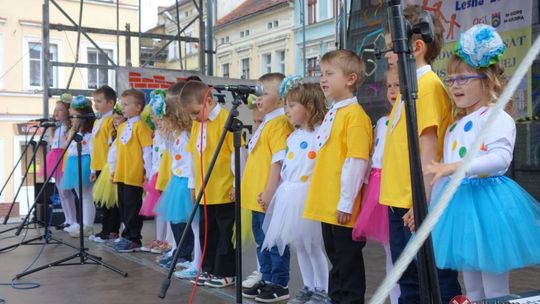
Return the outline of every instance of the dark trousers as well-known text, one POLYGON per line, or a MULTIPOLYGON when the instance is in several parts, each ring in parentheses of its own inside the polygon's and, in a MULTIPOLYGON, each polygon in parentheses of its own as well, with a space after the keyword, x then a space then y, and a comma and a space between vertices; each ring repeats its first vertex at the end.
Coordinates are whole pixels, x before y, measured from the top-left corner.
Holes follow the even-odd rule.
MULTIPOLYGON (((227 204, 207 205, 207 241, 205 257, 202 266, 204 271, 219 277, 230 277, 235 276, 236 265, 235 254, 235 250, 232 243, 233 229, 235 221, 235 207, 234 203, 225 203, 227 204)), ((200 205, 200 233, 201 251, 204 245, 204 231, 205 227, 204 210, 204 206, 200 205)))
MULTIPOLYGON (((120 215, 118 207, 117 206, 108 209, 104 207, 100 207, 102 214, 102 230, 101 234, 106 235, 111 234, 109 233, 114 233, 118 234, 121 222, 120 215)), ((96 180, 100 175, 102 171, 96 171, 96 180)), ((96 205, 99 205, 98 202, 96 202, 96 205)))
POLYGON ((188 230, 186 237, 181 247, 175 250, 180 250, 179 257, 185 261, 192 261, 192 254, 194 247, 194 236, 190 226, 189 228, 186 223, 178 223, 176 224, 170 223, 173 234, 177 244, 179 244, 182 235, 185 229, 189 229, 188 230))
POLYGON ((117 186, 118 190, 119 210, 121 219, 125 226, 125 227, 122 233, 122 237, 140 244, 142 239, 141 232, 143 224, 143 218, 138 214, 142 205, 142 200, 143 188, 135 186, 118 183, 117 186))
POLYGON ((265 238, 265 234, 262 228, 265 216, 265 213, 252 211, 252 229, 255 241, 257 246, 256 251, 259 263, 263 281, 282 286, 287 287, 289 282, 290 262, 290 255, 289 246, 286 247, 283 256, 279 254, 279 251, 277 247, 273 247, 269 250, 261 250, 265 238))
MULTIPOLYGON (((397 260, 403 251, 411 236, 411 233, 408 227, 404 225, 402 217, 407 213, 408 209, 398 208, 393 207, 389 209, 389 225, 390 247, 393 263, 397 260)), ((398 282, 400 286, 401 292, 399 300, 399 304, 420 303, 420 296, 417 265, 417 261, 415 258, 409 265, 398 282)), ((437 269, 442 303, 450 303, 451 299, 457 295, 461 295, 461 288, 458 279, 458 272, 446 269, 437 269)))
POLYGON ((365 271, 362 250, 366 242, 357 242, 352 240, 352 228, 350 228, 324 223, 322 223, 322 231, 325 248, 326 253, 332 265, 329 275, 329 281, 328 294, 333 303, 348 304, 363 304, 366 286, 365 279, 365 271))

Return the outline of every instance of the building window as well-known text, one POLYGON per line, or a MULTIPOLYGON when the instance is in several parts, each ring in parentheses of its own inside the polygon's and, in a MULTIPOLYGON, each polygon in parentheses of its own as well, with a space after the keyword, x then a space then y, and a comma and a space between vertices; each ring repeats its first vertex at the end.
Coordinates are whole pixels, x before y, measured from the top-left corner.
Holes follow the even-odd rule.
POLYGON ((250 70, 249 63, 250 65, 249 58, 245 58, 241 60, 241 78, 244 79, 250 79, 250 70))
POLYGON ((272 29, 273 27, 273 23, 272 22, 268 22, 267 25, 267 29, 272 29))
POLYGON ((276 54, 276 58, 277 66, 276 71, 280 73, 285 73, 285 52, 284 50, 282 51, 277 51, 276 54))
POLYGON ((225 43, 229 43, 229 36, 226 36, 225 39, 225 43))
MULTIPOLYGON (((184 52, 186 55, 190 55, 194 53, 193 45, 192 43, 188 43, 184 42, 185 49, 184 52)), ((190 31, 185 31, 185 36, 188 37, 192 37, 193 33, 192 30, 190 31)))
MULTIPOLYGON (((88 89, 96 89, 104 85, 112 85, 112 75, 110 75, 110 70, 106 68, 98 68, 94 69, 88 69, 88 89)), ((109 60, 108 62, 107 57, 98 50, 93 48, 88 48, 87 55, 88 63, 95 64, 106 65, 110 65, 109 60)), ((113 58, 113 51, 109 49, 101 49, 106 53, 109 58, 113 58)))
POLYGON ((308 58, 308 76, 311 77, 316 77, 320 76, 320 72, 319 59, 318 57, 314 57, 312 58, 308 58))
POLYGON ((271 60, 272 62, 271 54, 269 53, 267 54, 263 54, 262 57, 262 69, 263 73, 271 73, 272 71, 272 65, 271 60))
POLYGON ((249 29, 245 31, 245 35, 246 37, 250 35, 250 30, 249 29))
POLYGON ((317 14, 317 0, 308 0, 308 24, 313 24, 317 22, 316 18, 317 14))
POLYGON ((229 63, 225 63, 227 64, 222 64, 222 77, 229 78, 230 76, 229 67, 229 63))
MULTIPOLYGON (((37 42, 28 42, 29 66, 28 82, 31 87, 42 87, 42 47, 41 43, 37 42)), ((58 67, 54 67, 50 66, 49 69, 49 87, 58 87, 58 67)), ((55 44, 50 44, 49 61, 58 61, 58 46, 55 44)))
POLYGON ((240 38, 244 38, 244 34, 245 35, 244 31, 241 31, 240 34, 240 38))
POLYGON ((279 25, 279 21, 278 20, 274 20, 273 25, 274 28, 277 28, 279 25))
POLYGON ((225 43, 225 39, 223 36, 220 40, 220 44, 224 44, 225 43))
POLYGON ((178 41, 173 41, 169 44, 168 61, 177 60, 179 55, 178 49, 178 45, 179 47, 178 41))

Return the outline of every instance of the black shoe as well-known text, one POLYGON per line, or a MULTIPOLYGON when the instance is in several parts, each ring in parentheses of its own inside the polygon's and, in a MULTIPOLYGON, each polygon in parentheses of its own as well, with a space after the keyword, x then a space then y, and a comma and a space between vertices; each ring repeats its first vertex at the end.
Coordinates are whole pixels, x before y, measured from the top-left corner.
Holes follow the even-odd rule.
POLYGON ((246 298, 253 299, 257 297, 263 290, 267 285, 264 281, 260 281, 254 285, 253 286, 253 287, 245 289, 242 292, 242 296, 246 298))
POLYGON ((65 228, 69 227, 70 225, 66 223, 63 223, 55 226, 56 230, 63 230, 65 228))
POLYGON ((267 285, 258 296, 255 297, 255 301, 260 302, 266 303, 270 303, 277 302, 289 299, 289 292, 288 288, 277 285, 267 285))

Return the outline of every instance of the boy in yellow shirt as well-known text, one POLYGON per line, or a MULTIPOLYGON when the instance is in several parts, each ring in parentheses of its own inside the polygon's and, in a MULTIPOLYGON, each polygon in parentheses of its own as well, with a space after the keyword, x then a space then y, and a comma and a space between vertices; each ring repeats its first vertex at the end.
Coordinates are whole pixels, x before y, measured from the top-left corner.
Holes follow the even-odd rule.
POLYGON ((259 96, 256 101, 257 107, 264 116, 264 119, 253 135, 248 145, 248 156, 242 180, 242 207, 252 210, 252 228, 257 248, 257 255, 263 280, 242 292, 245 298, 253 298, 257 301, 266 302, 280 301, 289 298, 288 282, 289 277, 290 253, 288 247, 282 256, 275 247, 270 250, 261 250, 265 235, 262 227, 265 215, 264 211, 270 202, 277 187, 280 179, 281 163, 285 156, 287 138, 293 129, 284 113, 283 102, 279 93, 280 84, 285 77, 282 73, 271 73, 261 76, 258 80, 264 88, 263 96, 259 96))
POLYGON ((364 63, 354 52, 347 50, 337 50, 326 53, 321 59, 321 72, 320 85, 328 101, 332 105, 316 135, 317 158, 314 169, 304 211, 304 217, 322 222, 322 230, 325 249, 332 266, 329 275, 328 298, 324 299, 333 303, 364 303, 365 283, 365 273, 362 252, 365 242, 356 242, 352 240, 352 228, 360 208, 361 196, 360 191, 368 164, 371 149, 372 135, 371 121, 353 94, 363 82, 365 69, 364 63))
MULTIPOLYGON (((117 94, 111 87, 104 85, 93 92, 93 99, 95 111, 101 114, 101 118, 95 120, 92 131, 91 172, 90 180, 94 182, 99 176, 107 161, 108 152, 114 129, 113 124, 113 110, 116 103, 117 94)), ((102 207, 102 231, 94 235, 90 236, 90 239, 97 242, 103 242, 111 237, 118 236, 120 225, 120 216, 118 208, 115 206, 110 208, 102 207)), ((95 201, 96 205, 100 207, 100 202, 95 201)))
MULTIPOLYGON (((380 203, 389 206, 389 230, 391 255, 394 263, 401 254, 411 236, 411 230, 414 230, 414 219, 412 205, 412 196, 406 124, 403 101, 399 95, 390 115, 382 166, 380 203)), ((435 34, 433 43, 425 43, 419 35, 413 35, 412 42, 416 62, 418 85, 418 96, 416 103, 420 155, 422 166, 441 159, 445 131, 451 120, 451 103, 447 92, 441 80, 431 69, 430 65, 440 52, 443 42, 442 32, 437 23, 433 21, 435 34)), ((416 261, 412 261, 399 281, 401 292, 399 303, 420 303, 420 297, 416 261)), ((449 303, 454 296, 461 294, 461 290, 457 277, 457 271, 439 269, 438 274, 441 291, 442 303, 449 303)), ((419 6, 415 5, 407 7, 404 11, 404 15, 411 24, 416 24, 423 11, 419 6)), ((392 51, 385 54, 390 69, 397 69, 397 56, 392 51)), ((424 179, 427 201, 430 201, 432 175, 424 175, 424 179)), ((386 28, 385 38, 387 47, 392 48, 392 42, 389 29, 386 28)))
POLYGON ((145 105, 145 93, 134 89, 128 89, 122 93, 121 100, 122 112, 127 121, 120 125, 117 132, 117 156, 115 170, 111 173, 113 180, 118 186, 118 201, 121 219, 125 226, 122 235, 122 239, 116 243, 114 248, 119 252, 128 252, 139 251, 141 246, 141 232, 143 221, 139 213, 142 204, 143 184, 150 174, 151 170, 152 131, 148 125, 140 119, 140 115, 145 105))

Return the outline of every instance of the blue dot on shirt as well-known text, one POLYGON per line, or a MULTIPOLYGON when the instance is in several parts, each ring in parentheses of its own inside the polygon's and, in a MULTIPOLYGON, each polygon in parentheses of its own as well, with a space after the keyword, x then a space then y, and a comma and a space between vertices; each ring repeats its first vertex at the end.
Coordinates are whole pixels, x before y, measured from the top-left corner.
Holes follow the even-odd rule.
POLYGON ((468 121, 465 125, 464 127, 464 131, 467 132, 471 130, 473 126, 473 122, 472 121, 468 121))
POLYGON ((304 141, 300 143, 300 148, 302 149, 306 149, 308 145, 309 144, 305 141, 304 141))

